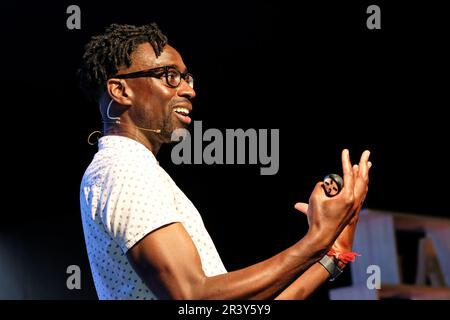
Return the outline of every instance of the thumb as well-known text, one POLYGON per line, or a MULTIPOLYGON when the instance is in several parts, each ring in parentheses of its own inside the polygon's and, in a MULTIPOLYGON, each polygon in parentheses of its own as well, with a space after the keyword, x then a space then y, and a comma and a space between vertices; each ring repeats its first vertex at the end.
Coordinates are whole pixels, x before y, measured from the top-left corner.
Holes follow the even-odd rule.
POLYGON ((299 202, 297 203, 296 203, 294 207, 299 211, 305 214, 306 216, 307 214, 309 205, 306 203, 299 202))

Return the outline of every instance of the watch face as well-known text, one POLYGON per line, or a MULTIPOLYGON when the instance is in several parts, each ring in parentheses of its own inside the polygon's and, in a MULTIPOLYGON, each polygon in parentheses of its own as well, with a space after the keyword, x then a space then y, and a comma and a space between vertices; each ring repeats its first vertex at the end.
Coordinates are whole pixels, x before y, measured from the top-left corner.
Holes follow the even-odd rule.
POLYGON ((325 255, 319 262, 328 272, 330 275, 330 281, 334 281, 343 271, 343 270, 339 268, 335 260, 332 258, 325 255))
POLYGON ((327 196, 332 197, 338 194, 342 189, 343 185, 343 181, 341 177, 339 175, 335 174, 330 174, 325 177, 323 181, 323 185, 325 192, 327 196))

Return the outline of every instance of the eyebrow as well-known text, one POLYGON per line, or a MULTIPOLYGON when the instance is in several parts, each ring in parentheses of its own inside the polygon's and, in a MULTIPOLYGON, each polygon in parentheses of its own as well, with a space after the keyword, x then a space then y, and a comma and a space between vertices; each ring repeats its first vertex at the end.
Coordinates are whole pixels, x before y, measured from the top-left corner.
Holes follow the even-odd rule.
POLYGON ((156 66, 152 68, 146 68, 149 69, 157 68, 166 67, 170 67, 174 68, 178 70, 182 73, 187 73, 189 72, 187 66, 184 71, 180 70, 177 65, 173 64, 166 64, 168 65, 164 65, 156 66))

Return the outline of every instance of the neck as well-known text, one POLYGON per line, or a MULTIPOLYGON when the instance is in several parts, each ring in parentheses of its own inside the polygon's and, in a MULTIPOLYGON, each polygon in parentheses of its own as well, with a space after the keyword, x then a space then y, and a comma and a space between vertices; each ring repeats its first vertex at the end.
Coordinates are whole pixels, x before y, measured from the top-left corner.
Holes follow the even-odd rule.
POLYGON ((159 151, 161 143, 157 141, 154 137, 155 133, 145 132, 145 133, 141 130, 132 125, 124 124, 104 123, 103 131, 105 136, 108 135, 117 135, 126 137, 134 140, 142 144, 156 156, 159 151))

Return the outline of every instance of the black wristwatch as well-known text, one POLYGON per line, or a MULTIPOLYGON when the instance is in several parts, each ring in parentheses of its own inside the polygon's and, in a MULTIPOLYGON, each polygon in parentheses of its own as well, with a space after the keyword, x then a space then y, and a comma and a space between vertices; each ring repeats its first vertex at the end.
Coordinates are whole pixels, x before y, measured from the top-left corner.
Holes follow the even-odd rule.
POLYGON ((329 272, 330 276, 329 282, 330 281, 334 281, 343 271, 342 269, 338 267, 337 262, 333 257, 330 257, 326 255, 318 262, 329 272))

